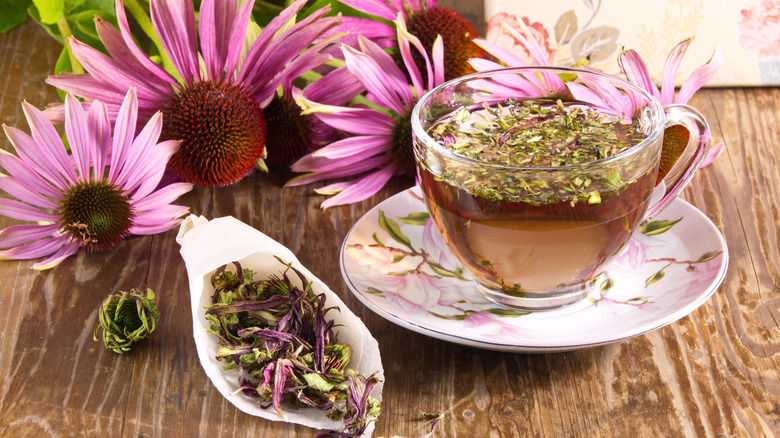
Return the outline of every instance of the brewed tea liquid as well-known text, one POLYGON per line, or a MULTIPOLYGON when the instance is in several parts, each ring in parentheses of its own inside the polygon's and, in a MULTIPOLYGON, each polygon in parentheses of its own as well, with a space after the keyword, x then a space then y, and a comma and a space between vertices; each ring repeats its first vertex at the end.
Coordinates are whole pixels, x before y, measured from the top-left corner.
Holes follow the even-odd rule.
POLYGON ((627 160, 618 167, 579 167, 579 163, 589 163, 629 149, 644 138, 639 122, 604 114, 579 102, 570 106, 549 101, 507 102, 500 105, 469 110, 463 108, 432 126, 428 134, 457 154, 479 161, 535 168, 567 166, 565 170, 547 174, 506 170, 502 167, 483 167, 476 165, 434 164, 436 175, 424 165, 420 166, 419 173, 429 211, 449 247, 480 283, 509 294, 532 296, 533 292, 546 292, 590 280, 620 251, 643 216, 655 184, 657 168, 640 160, 627 160))
POLYGON ((446 243, 460 261, 471 267, 470 271, 481 277, 481 282, 489 284, 508 293, 553 290, 559 286, 572 284, 591 279, 599 267, 613 258, 630 238, 630 233, 641 220, 654 184, 654 175, 648 174, 630 184, 627 190, 596 205, 578 203, 573 206, 567 201, 543 205, 533 205, 523 202, 493 201, 478 197, 435 177, 428 170, 421 170, 421 182, 431 216, 443 234, 446 243))

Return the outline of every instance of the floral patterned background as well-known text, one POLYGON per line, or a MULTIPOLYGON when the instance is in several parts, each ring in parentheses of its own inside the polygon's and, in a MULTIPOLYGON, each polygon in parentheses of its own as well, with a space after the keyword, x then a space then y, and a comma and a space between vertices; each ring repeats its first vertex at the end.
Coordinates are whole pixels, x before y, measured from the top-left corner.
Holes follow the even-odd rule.
POLYGON ((544 46, 554 64, 573 65, 587 58, 590 65, 613 74, 618 74, 617 56, 622 48, 635 49, 643 58, 659 82, 666 56, 679 41, 691 37, 695 38, 682 64, 680 77, 685 78, 697 67, 709 59, 717 44, 723 49, 725 61, 717 75, 709 82, 708 86, 761 85, 780 85, 780 0, 663 0, 648 2, 628 2, 620 0, 559 0, 540 7, 538 2, 527 0, 485 0, 486 39, 512 51, 516 55, 524 59, 523 49, 504 30, 505 25, 518 28, 517 16, 544 46))

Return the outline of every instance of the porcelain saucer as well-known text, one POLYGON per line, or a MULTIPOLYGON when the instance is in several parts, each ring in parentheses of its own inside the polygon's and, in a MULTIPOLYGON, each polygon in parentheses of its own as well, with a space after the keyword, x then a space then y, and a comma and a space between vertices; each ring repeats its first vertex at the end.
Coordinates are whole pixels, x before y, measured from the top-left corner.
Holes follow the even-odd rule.
POLYGON ((447 248, 429 218, 418 186, 387 199, 365 214, 351 229, 342 246, 340 258, 341 271, 348 286, 358 299, 376 313, 396 324, 419 333, 451 342, 487 349, 518 352, 548 352, 572 350, 615 342, 652 331, 684 317, 708 300, 722 282, 728 266, 728 252, 725 240, 713 223, 695 207, 681 199, 676 200, 634 236, 618 258, 599 279, 592 293, 585 299, 573 305, 557 310, 529 313, 499 306, 484 298, 447 248))

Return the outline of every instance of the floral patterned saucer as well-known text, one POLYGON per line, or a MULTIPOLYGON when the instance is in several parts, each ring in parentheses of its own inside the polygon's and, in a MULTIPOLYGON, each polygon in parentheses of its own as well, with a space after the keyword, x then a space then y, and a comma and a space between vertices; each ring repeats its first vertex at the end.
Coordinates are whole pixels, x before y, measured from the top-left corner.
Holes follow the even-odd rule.
POLYGON ((721 284, 727 270, 728 254, 725 240, 709 219, 692 205, 680 199, 676 200, 632 238, 625 250, 600 278, 596 288, 585 300, 558 310, 528 313, 498 306, 484 298, 444 244, 429 218, 418 186, 389 198, 364 215, 349 232, 342 246, 340 264, 345 281, 357 298, 379 315, 407 329, 443 340, 486 349, 519 352, 544 352, 563 351, 606 344, 650 332, 682 318, 705 302, 721 284))

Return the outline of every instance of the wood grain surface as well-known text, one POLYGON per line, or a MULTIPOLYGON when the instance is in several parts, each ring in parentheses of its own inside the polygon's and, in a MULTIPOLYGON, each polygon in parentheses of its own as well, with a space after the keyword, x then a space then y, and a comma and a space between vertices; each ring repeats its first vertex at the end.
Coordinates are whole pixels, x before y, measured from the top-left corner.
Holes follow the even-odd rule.
MULTIPOLYGON (((207 218, 233 215, 289 247, 312 272, 332 288, 364 322, 379 342, 386 374, 383 408, 374 436, 420 436, 429 430, 430 422, 419 420, 419 412, 443 412, 444 418, 435 429, 435 437, 683 436, 766 437, 780 434, 780 186, 780 89, 760 89, 709 89, 699 92, 692 102, 709 119, 715 140, 725 142, 726 149, 716 162, 698 174, 683 196, 711 219, 726 238, 731 258, 725 281, 710 300, 685 318, 649 334, 601 347, 556 354, 516 354, 487 351, 444 342, 402 329, 371 312, 349 293, 339 271, 337 257, 343 238, 358 218, 383 199, 413 184, 412 180, 396 179, 371 200, 322 212, 311 187, 281 188, 290 175, 257 173, 228 188, 196 189, 179 201, 207 218)), ((53 270, 38 272, 30 269, 32 262, 0 261, 0 437, 160 436, 277 437, 310 437, 316 432, 304 427, 266 421, 239 412, 216 391, 200 367, 194 346, 186 273, 172 232, 129 239, 104 253, 78 253, 53 270), (111 292, 146 286, 156 291, 162 316, 155 334, 124 355, 114 354, 92 339, 99 304, 111 292)), ((5 124, 27 130, 19 101, 25 100, 41 108, 59 97, 43 80, 52 71, 61 46, 30 22, 0 37, 0 117, 5 124)), ((6 218, 0 218, 0 228, 14 223, 6 218)), ((4 137, 1 148, 13 150, 4 137)))

